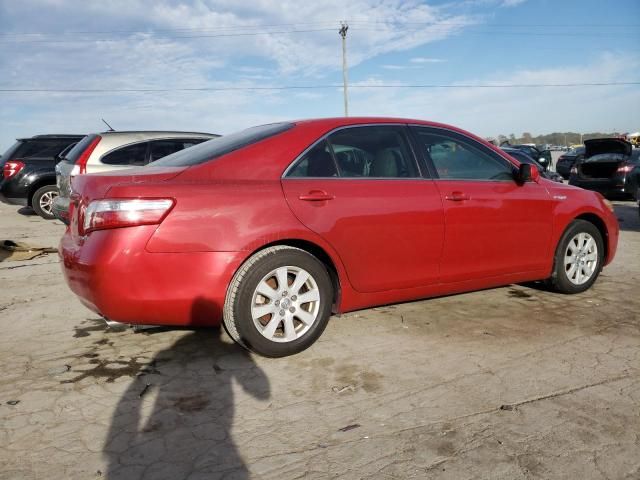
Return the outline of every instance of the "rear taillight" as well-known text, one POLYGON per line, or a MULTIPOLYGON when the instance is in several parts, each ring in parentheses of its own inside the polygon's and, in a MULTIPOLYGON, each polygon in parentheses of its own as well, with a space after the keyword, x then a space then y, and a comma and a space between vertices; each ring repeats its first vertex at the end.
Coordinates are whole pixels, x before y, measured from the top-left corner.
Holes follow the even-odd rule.
POLYGON ((572 166, 571 170, 570 171, 571 174, 577 174, 577 168, 576 166, 572 166))
POLYGON ((82 174, 86 173, 86 166, 89 158, 91 154, 101 140, 101 136, 97 136, 93 140, 82 153, 75 163, 75 165, 71 172, 71 176, 82 174))
POLYGON ((4 179, 9 179, 13 177, 19 173, 23 169, 25 165, 22 161, 10 160, 5 163, 3 169, 3 175, 4 179))
POLYGON ((176 202, 172 199, 105 199, 92 201, 87 207, 83 214, 82 229, 84 234, 97 230, 136 226, 160 224, 176 202))
POLYGON ((633 170, 635 166, 633 165, 624 165, 617 168, 617 173, 628 173, 632 171, 633 170))

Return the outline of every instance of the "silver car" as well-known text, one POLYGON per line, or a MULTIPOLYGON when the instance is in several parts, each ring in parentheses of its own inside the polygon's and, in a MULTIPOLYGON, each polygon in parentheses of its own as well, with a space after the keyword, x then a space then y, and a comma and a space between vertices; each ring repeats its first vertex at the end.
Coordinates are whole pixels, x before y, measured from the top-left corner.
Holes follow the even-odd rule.
POLYGON ((96 173, 142 166, 185 148, 219 137, 215 134, 188 132, 160 131, 108 131, 106 132, 87 135, 72 149, 63 158, 56 166, 56 177, 59 194, 53 205, 53 212, 56 217, 67 222, 71 191, 70 184, 71 178, 77 175, 88 173, 96 173))

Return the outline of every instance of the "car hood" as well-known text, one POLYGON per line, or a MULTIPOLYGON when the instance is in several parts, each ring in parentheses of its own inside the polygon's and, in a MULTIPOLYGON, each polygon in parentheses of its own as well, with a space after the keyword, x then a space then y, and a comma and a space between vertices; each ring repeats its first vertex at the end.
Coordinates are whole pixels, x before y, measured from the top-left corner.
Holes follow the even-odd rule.
POLYGON ((613 138, 607 138, 603 139, 593 139, 584 141, 585 149, 584 159, 598 155, 607 154, 615 154, 630 155, 632 150, 632 145, 625 140, 613 138))

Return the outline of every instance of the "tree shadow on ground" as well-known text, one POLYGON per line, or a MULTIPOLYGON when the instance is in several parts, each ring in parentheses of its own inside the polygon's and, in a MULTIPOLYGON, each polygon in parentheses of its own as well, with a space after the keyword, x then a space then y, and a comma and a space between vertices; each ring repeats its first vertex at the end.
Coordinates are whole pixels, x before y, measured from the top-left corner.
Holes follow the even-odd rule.
MULTIPOLYGON (((149 363, 146 374, 133 380, 120 399, 113 416, 104 449, 108 465, 105 477, 111 480, 140 479, 245 479, 249 477, 248 471, 231 437, 231 431, 235 410, 232 383, 236 382, 253 397, 264 400, 270 397, 269 380, 244 349, 221 339, 222 329, 208 329, 188 333, 168 348, 157 353, 149 363)), ((210 306, 207 300, 197 299, 192 311, 199 314, 210 306)))

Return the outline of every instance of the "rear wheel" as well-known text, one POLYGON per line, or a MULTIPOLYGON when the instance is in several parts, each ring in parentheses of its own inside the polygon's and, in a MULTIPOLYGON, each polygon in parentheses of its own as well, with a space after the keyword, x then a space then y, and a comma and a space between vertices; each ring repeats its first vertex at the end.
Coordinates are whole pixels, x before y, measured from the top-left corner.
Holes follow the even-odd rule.
POLYGON ((245 262, 235 275, 228 289, 224 310, 224 327, 233 339, 246 348, 264 356, 279 357, 295 354, 307 348, 317 340, 327 325, 333 301, 333 286, 325 265, 312 255, 304 250, 286 246, 274 246, 256 253, 245 262))
POLYGON ((559 292, 571 294, 583 292, 590 288, 596 280, 601 270, 604 257, 604 244, 601 233, 596 226, 586 220, 574 220, 567 229, 563 235, 556 250, 554 270, 550 282, 552 287, 559 292))
POLYGON ((53 213, 53 204, 58 194, 58 188, 54 185, 46 185, 36 190, 32 197, 32 208, 38 215, 45 219, 54 219, 55 217, 53 213))

